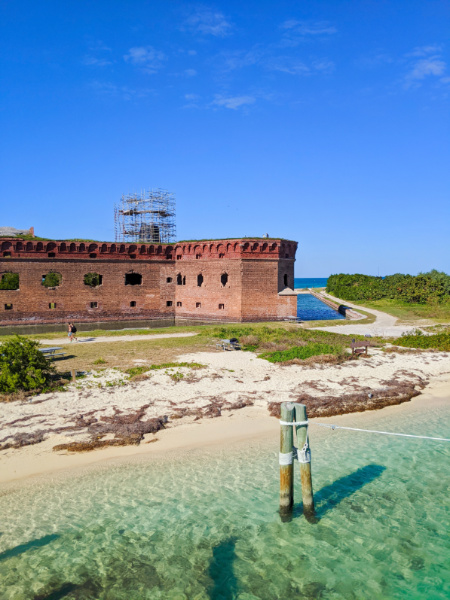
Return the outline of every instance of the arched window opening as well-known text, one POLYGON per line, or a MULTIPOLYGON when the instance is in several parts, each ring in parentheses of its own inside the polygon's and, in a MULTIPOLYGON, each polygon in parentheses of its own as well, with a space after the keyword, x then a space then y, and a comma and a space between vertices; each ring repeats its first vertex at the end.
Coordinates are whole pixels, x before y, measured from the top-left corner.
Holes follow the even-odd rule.
POLYGON ((288 287, 288 275, 286 274, 284 274, 284 286, 287 287, 288 287))
POLYGON ((86 273, 84 276, 84 284, 93 288, 102 285, 102 275, 94 272, 89 272, 91 273, 86 273))
POLYGON ((0 286, 0 290, 15 290, 19 289, 19 273, 8 272, 1 275, 0 286))
POLYGON ((200 287, 202 286, 204 279, 202 274, 199 274, 197 277, 197 286, 200 287))
POLYGON ((228 275, 227 273, 223 273, 221 276, 221 283, 222 287, 225 287, 228 282, 228 275))
POLYGON ((61 284, 62 280, 62 276, 60 273, 54 272, 50 272, 46 274, 43 277, 41 282, 43 286, 49 288, 53 288, 57 287, 61 284))
POLYGON ((182 276, 181 274, 177 274, 177 285, 181 285, 183 284, 182 281, 182 276))

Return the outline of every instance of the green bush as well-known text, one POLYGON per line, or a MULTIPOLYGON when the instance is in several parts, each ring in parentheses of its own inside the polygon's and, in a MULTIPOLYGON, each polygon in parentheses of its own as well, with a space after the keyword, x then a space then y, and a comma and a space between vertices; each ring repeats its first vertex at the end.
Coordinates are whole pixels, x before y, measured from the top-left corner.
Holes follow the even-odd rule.
POLYGON ((450 276, 443 272, 433 270, 427 273, 421 273, 415 276, 400 274, 389 275, 384 278, 359 274, 338 274, 330 276, 327 283, 327 291, 332 294, 342 299, 350 301, 375 301, 385 298, 399 300, 412 304, 420 304, 441 303, 447 301, 450 297, 450 276))
POLYGON ((43 279, 42 281, 42 285, 48 288, 55 287, 59 286, 61 284, 62 280, 62 275, 59 273, 53 272, 49 272, 51 273, 46 274, 43 279))
POLYGON ((100 285, 101 285, 102 280, 102 276, 97 273, 91 272, 84 275, 84 284, 89 286, 92 287, 96 287, 100 285))
POLYGON ((17 273, 8 272, 3 274, 0 283, 0 290, 15 290, 19 289, 19 274, 17 273))
POLYGON ((450 332, 444 332, 432 335, 424 335, 421 331, 417 330, 410 334, 404 335, 392 342, 395 345, 404 347, 408 347, 426 349, 434 349, 444 351, 450 351, 450 332))
POLYGON ((39 343, 21 336, 15 336, 14 338, 4 343, 0 347, 0 392, 7 393, 16 392, 20 390, 28 391, 33 390, 38 390, 46 387, 50 383, 51 377, 55 371, 53 366, 50 362, 39 350, 39 343))
POLYGON ((311 343, 305 346, 296 346, 287 350, 281 351, 261 353, 258 358, 263 358, 273 363, 278 362, 284 362, 296 359, 306 359, 315 356, 327 354, 332 354, 336 355, 342 353, 342 348, 327 344, 315 343, 311 343))

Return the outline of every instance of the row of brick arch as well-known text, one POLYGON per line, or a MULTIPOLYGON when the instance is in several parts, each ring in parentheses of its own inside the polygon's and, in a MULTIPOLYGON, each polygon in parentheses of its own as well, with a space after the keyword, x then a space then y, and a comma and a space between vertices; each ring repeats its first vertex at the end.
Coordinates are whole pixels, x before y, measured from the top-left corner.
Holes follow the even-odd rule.
POLYGON ((50 253, 54 252, 87 253, 96 253, 143 254, 171 256, 174 252, 178 256, 192 254, 197 255, 203 253, 223 255, 242 251, 245 252, 273 253, 279 249, 280 253, 292 256, 295 251, 295 245, 281 243, 280 245, 275 242, 242 242, 214 243, 173 245, 158 245, 111 243, 57 242, 52 241, 48 242, 16 241, 18 242, 4 241, 1 246, 3 252, 10 250, 18 252, 45 252, 50 253))

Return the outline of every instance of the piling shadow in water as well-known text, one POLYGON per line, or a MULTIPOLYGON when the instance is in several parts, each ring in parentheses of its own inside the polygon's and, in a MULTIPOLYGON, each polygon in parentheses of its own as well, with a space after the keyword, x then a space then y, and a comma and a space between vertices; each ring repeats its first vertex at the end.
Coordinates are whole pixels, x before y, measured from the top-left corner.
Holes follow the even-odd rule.
MULTIPOLYGON (((363 487, 377 478, 385 471, 386 467, 381 465, 374 464, 370 464, 360 468, 352 473, 337 480, 331 484, 324 487, 314 494, 315 509, 315 522, 316 522, 341 502, 363 487)), ((294 506, 292 516, 295 518, 303 515, 303 505, 301 503, 294 506)))
POLYGON ((231 600, 236 597, 238 588, 237 579, 234 574, 233 564, 236 557, 235 552, 236 538, 232 537, 225 540, 213 548, 213 557, 208 570, 208 574, 213 581, 213 585, 208 590, 208 598, 211 600, 231 600))
POLYGON ((15 547, 0 553, 0 562, 9 558, 17 556, 29 550, 42 547, 61 537, 57 534, 51 534, 46 536, 45 536, 15 547))

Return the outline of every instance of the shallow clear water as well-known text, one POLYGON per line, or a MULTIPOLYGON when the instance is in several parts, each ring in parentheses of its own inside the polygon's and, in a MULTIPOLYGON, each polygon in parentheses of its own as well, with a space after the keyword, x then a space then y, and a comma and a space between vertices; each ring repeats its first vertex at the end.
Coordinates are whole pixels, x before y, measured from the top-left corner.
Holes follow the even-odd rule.
MULTIPOLYGON (((4 487, 0 502, 2 520, 0 540, 0 598, 7 600, 74 598, 83 599, 205 599, 273 600, 293 598, 362 599, 445 599, 450 593, 448 469, 450 454, 450 444, 419 441, 311 428, 315 497, 319 522, 311 525, 303 517, 298 503, 291 523, 281 523, 277 512, 278 494, 277 440, 259 441, 222 450, 196 451, 174 454, 165 459, 146 458, 89 471, 72 477, 59 477, 18 487, 4 487)), ((369 425, 399 431, 447 436, 450 410, 444 406, 428 411, 426 420, 409 406, 409 411, 399 406, 396 419, 380 411, 369 425)), ((296 501, 301 498, 296 480, 296 501)))
POLYGON ((314 296, 310 294, 298 294, 297 299, 297 317, 304 321, 317 320, 335 320, 344 319, 345 317, 322 302, 314 296))

